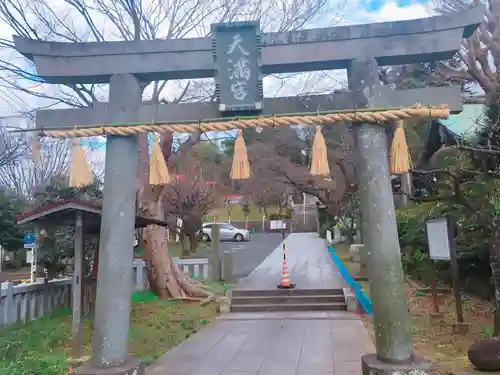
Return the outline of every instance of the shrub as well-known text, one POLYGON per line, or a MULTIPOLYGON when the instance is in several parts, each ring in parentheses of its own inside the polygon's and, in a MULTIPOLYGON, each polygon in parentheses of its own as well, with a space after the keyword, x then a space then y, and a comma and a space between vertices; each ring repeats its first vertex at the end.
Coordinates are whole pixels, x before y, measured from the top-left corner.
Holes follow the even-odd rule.
MULTIPOLYGON (((406 273, 414 278, 428 282, 431 261, 429 257, 425 229, 426 220, 438 217, 446 213, 450 213, 457 222, 459 230, 456 240, 456 248, 460 271, 462 280, 472 273, 489 277, 488 250, 491 244, 491 237, 485 227, 472 215, 458 206, 446 206, 440 203, 424 203, 426 204, 415 205, 403 210, 397 210, 397 222, 403 265, 406 273)), ((435 267, 439 270, 447 270, 450 262, 438 261, 435 267)))

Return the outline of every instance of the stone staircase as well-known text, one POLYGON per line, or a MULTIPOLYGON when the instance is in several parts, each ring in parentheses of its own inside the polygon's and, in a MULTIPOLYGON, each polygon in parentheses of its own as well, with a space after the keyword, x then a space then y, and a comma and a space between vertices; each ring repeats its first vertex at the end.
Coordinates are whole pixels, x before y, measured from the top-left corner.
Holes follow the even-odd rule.
POLYGON ((343 311, 347 310, 343 289, 287 289, 265 290, 252 290, 236 289, 231 292, 230 312, 261 312, 284 311, 343 311))
POLYGON ((317 208, 315 204, 310 205, 294 204, 292 210, 293 211, 292 218, 292 232, 317 232, 317 208))

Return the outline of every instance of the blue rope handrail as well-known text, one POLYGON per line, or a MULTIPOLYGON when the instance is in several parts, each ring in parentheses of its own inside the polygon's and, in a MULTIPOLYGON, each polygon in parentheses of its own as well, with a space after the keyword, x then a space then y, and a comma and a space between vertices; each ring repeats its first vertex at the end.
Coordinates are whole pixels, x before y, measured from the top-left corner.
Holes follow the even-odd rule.
POLYGON ((335 252, 334 248, 329 245, 328 250, 333 260, 346 284, 353 290, 356 298, 366 314, 372 314, 372 303, 368 296, 365 294, 357 282, 353 279, 348 270, 335 252))

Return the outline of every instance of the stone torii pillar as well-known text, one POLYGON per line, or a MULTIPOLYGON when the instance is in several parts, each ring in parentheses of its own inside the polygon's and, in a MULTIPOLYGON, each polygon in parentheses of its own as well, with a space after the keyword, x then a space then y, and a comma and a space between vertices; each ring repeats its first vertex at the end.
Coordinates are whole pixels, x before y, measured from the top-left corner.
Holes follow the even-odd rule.
MULTIPOLYGON (((98 275, 92 346, 92 360, 76 369, 75 373, 79 375, 94 375, 98 374, 115 375, 140 375, 144 373, 144 366, 139 359, 128 356, 128 336, 130 319, 133 269, 132 270, 136 203, 136 180, 138 165, 138 136, 107 136, 103 203, 99 252, 98 275)), ((141 103, 141 89, 138 81, 132 74, 116 74, 111 77, 110 84, 109 103, 116 123, 134 122, 137 118, 137 113, 141 103)))
MULTIPOLYGON (((373 304, 373 321, 375 334, 376 354, 368 354, 362 357, 363 375, 382 374, 402 374, 412 370, 419 374, 428 374, 431 363, 413 355, 411 328, 397 228, 393 195, 389 175, 386 131, 383 126, 375 124, 353 124, 356 144, 356 165, 363 224, 364 245, 368 260, 368 273, 373 304)), ((348 69, 349 88, 352 90, 356 108, 372 108, 377 106, 377 100, 380 96, 380 84, 377 61, 373 58, 352 60, 348 69)))

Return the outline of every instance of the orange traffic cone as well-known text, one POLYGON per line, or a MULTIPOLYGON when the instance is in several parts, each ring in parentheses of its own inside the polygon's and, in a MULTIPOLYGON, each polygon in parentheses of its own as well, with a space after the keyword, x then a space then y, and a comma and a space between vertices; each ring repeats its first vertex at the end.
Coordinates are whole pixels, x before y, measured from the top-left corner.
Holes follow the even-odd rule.
POLYGON ((282 273, 281 282, 277 287, 281 289, 291 289, 295 288, 295 284, 291 284, 290 282, 287 265, 286 261, 286 257, 284 254, 283 259, 282 273))

